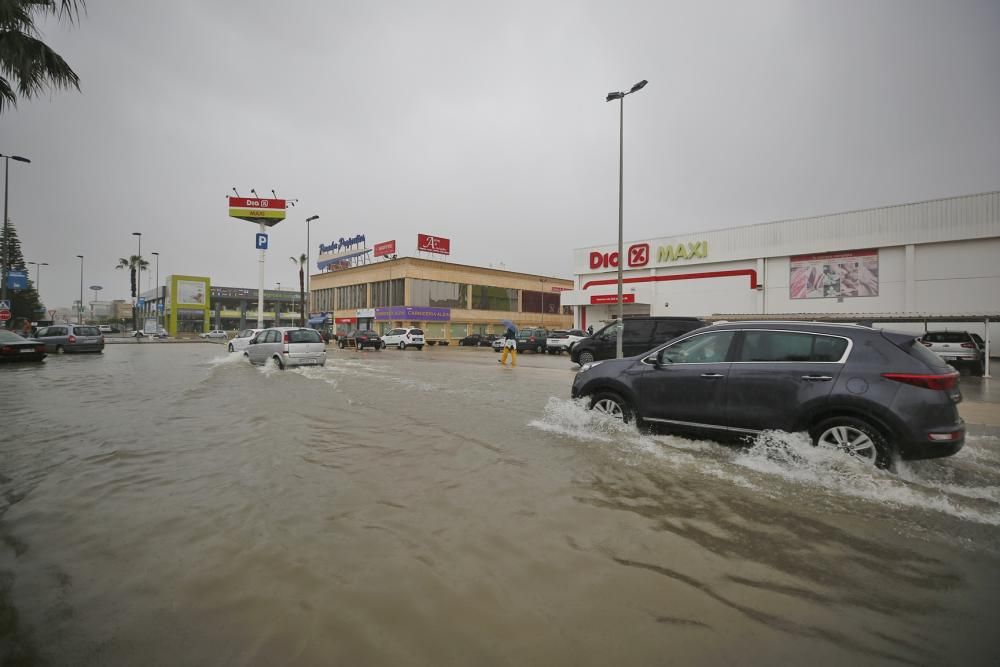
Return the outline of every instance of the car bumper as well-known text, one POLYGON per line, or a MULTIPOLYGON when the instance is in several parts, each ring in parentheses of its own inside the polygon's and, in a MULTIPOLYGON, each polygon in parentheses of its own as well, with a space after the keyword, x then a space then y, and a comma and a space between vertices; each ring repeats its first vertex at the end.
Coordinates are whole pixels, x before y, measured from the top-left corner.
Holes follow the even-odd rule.
POLYGON ((321 365, 326 362, 326 354, 321 355, 304 357, 285 357, 283 361, 285 366, 312 366, 321 365))
POLYGON ((948 435, 951 439, 943 440, 934 440, 930 439, 910 442, 900 445, 899 449, 900 457, 905 460, 914 460, 938 458, 954 455, 964 447, 966 436, 966 428, 964 422, 960 425, 951 427, 947 429, 941 429, 935 432, 940 436, 948 435))

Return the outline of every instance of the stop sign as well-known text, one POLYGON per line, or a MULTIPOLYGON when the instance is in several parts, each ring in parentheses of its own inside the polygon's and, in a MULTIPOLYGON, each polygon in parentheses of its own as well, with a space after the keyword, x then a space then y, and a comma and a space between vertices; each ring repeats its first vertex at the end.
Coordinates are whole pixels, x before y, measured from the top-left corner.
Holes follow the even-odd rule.
POLYGON ((6 321, 11 319, 11 312, 8 310, 0 310, 0 321, 6 321))

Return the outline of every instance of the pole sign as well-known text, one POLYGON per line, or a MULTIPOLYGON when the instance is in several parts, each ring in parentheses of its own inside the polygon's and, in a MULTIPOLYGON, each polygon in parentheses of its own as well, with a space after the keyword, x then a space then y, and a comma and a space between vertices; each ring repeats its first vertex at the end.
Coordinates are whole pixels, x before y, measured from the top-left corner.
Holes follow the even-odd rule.
POLYGON ((11 319, 11 314, 10 310, 0 310, 0 321, 7 321, 11 319))
POLYGON ((8 271, 7 285, 8 289, 20 290, 27 289, 27 274, 23 271, 8 271))
POLYGON ((9 300, 0 300, 0 310, 10 310, 11 308, 11 301, 9 300))
POLYGON ((268 235, 264 233, 256 233, 256 249, 261 250, 268 250, 268 235))
POLYGON ((388 256, 396 253, 396 241, 395 240, 374 244, 374 257, 388 256))
POLYGON ((269 226, 274 226, 286 217, 286 199, 272 199, 229 197, 229 216, 235 218, 269 226))
POLYGON ((450 239, 423 234, 418 234, 417 250, 421 252, 426 252, 446 255, 450 255, 450 239))

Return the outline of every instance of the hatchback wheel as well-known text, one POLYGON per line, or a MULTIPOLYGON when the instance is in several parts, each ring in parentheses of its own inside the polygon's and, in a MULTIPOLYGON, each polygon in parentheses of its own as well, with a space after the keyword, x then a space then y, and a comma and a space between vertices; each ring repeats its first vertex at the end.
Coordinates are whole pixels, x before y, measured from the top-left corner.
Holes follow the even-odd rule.
POLYGON ((592 396, 590 404, 590 408, 596 412, 629 423, 634 419, 633 411, 629 403, 616 393, 610 392, 601 392, 592 396))
POLYGON ((407 348, 406 347, 405 343, 401 341, 400 343, 399 341, 398 348, 400 350, 404 350, 407 348))
POLYGON ((285 369, 284 365, 279 357, 276 356, 272 358, 272 362, 275 368, 279 370, 283 370, 285 369))
POLYGON ((891 460, 889 445, 880 431, 863 420, 852 417, 834 417, 818 424, 811 432, 813 444, 817 446, 822 445, 839 449, 867 465, 883 468, 889 467, 891 460))
POLYGON ((65 354, 65 349, 61 346, 57 346, 55 350, 55 354, 60 355, 65 354))
POLYGON ((587 351, 585 351, 579 354, 578 363, 582 366, 586 364, 594 362, 594 357, 592 353, 587 351))

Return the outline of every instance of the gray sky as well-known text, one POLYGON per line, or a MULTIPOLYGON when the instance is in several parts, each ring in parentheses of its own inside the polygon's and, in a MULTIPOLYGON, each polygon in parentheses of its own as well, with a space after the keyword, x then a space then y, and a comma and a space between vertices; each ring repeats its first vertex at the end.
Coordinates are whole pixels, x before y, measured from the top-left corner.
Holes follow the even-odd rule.
POLYGON ((225 198, 231 187, 298 198, 300 202, 272 232, 266 287, 297 285, 297 271, 288 258, 306 251, 305 216, 320 215, 312 230, 313 259, 319 243, 364 232, 370 243, 396 238, 401 254, 412 254, 418 231, 452 239, 452 261, 570 277, 573 248, 617 240, 618 105, 603 98, 644 78, 650 85, 625 101, 625 237, 629 240, 1000 189, 1000 2, 844 2, 338 2, 149 2, 89 0, 87 16, 75 28, 45 23, 44 37, 79 73, 82 89, 21 101, 17 110, 0 116, 0 152, 26 155, 32 165, 11 164, 10 212, 29 260, 44 261, 42 295, 47 307, 68 306, 80 290, 77 254, 86 255, 84 283, 104 285, 103 298, 126 298, 129 276, 112 268, 118 258, 136 253, 134 231, 141 231, 143 256, 160 251, 160 273, 209 275, 215 285, 257 286, 254 224, 228 219, 225 198))

